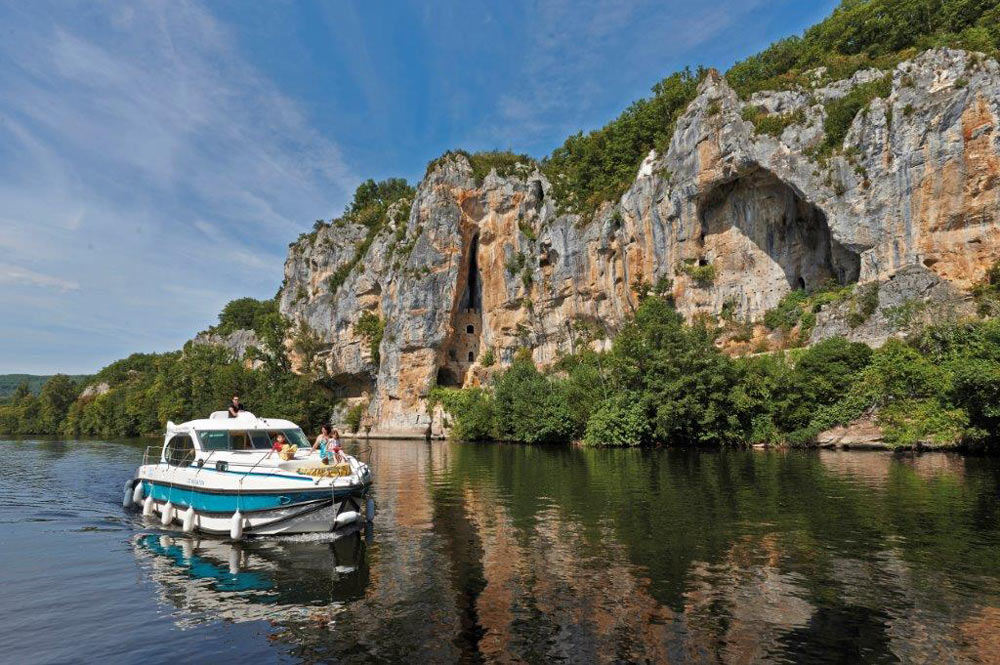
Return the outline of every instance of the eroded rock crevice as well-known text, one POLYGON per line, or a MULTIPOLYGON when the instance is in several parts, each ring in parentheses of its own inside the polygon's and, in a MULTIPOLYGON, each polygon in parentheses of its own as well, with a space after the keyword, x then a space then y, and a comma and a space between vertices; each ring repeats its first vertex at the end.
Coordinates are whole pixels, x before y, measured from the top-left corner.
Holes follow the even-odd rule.
POLYGON ((478 360, 483 325, 482 304, 482 278, 478 263, 479 241, 478 235, 474 235, 470 242, 459 278, 456 291, 462 293, 452 314, 452 331, 444 345, 437 375, 437 384, 443 386, 463 386, 470 367, 478 360))
POLYGON ((802 198, 793 187, 764 168, 756 167, 731 180, 714 186, 699 200, 700 254, 696 259, 700 265, 715 265, 715 284, 725 300, 733 301, 743 314, 754 316, 775 305, 785 293, 795 289, 813 290, 833 280, 841 284, 856 282, 860 271, 860 256, 833 239, 824 211, 802 198))

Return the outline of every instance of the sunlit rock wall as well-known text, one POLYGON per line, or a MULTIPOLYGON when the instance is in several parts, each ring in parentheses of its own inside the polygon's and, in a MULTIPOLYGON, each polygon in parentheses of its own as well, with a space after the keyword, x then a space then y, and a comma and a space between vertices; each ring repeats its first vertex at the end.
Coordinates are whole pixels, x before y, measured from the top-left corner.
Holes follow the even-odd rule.
MULTIPOLYGON (((1000 255, 1000 134, 997 129, 1000 71, 996 62, 960 51, 932 50, 890 72, 861 71, 849 80, 823 84, 821 71, 810 90, 757 93, 742 101, 720 76, 711 73, 679 122, 666 155, 649 154, 627 193, 583 224, 578 216, 558 213, 549 182, 538 172, 503 179, 494 173, 477 183, 464 156, 443 160, 419 185, 409 216, 395 215, 340 286, 332 290, 328 276, 350 261, 365 229, 350 225, 325 227, 291 246, 280 298, 281 312, 317 331, 326 346, 321 355, 327 371, 344 383, 347 396, 367 399, 372 434, 421 436, 432 431, 424 400, 434 385, 474 385, 511 360, 518 349, 527 347, 542 366, 585 344, 599 349, 636 309, 638 291, 669 278, 678 309, 687 316, 719 313, 725 305, 740 319, 755 320, 793 288, 813 288, 827 281, 889 283, 898 272, 907 276, 880 297, 880 305, 930 297, 958 303, 1000 255), (824 103, 887 74, 893 77, 890 97, 875 100, 855 118, 842 149, 822 161, 813 152, 823 138, 824 103), (801 111, 802 122, 790 124, 778 137, 757 134, 743 112, 749 104, 776 115, 801 111), (366 310, 387 321, 377 365, 352 327, 366 310), (699 268, 713 267, 714 278, 698 280, 699 268), (497 361, 490 369, 481 364, 488 349, 497 361)), ((821 316, 811 340, 840 333, 878 345, 888 336, 885 317, 877 313, 870 324, 852 330, 835 311, 821 316)))

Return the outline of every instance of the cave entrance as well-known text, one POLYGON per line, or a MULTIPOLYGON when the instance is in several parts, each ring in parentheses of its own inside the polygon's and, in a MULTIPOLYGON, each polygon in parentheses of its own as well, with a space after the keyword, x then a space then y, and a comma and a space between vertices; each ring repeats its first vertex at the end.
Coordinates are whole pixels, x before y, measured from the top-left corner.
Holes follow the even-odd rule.
POLYGON ((783 295, 793 289, 816 289, 833 280, 841 284, 856 282, 860 271, 860 256, 832 238, 825 213, 818 207, 802 198, 794 188, 766 169, 757 167, 732 180, 715 186, 706 193, 699 202, 703 256, 716 266, 716 286, 726 297, 740 304, 744 314, 755 316, 776 305, 783 295))
POLYGON ((478 252, 478 235, 474 235, 470 243, 468 263, 466 271, 465 286, 458 308, 462 312, 480 312, 482 305, 482 288, 477 256, 478 252))
POLYGON ((335 396, 339 398, 355 398, 373 394, 375 389, 375 381, 371 375, 367 373, 342 373, 330 377, 329 381, 335 396))
POLYGON ((469 368, 478 360, 482 330, 482 281, 478 260, 479 238, 476 234, 470 239, 463 267, 458 277, 457 290, 460 289, 462 294, 451 317, 452 331, 446 342, 439 360, 438 385, 460 386, 464 384, 469 368))

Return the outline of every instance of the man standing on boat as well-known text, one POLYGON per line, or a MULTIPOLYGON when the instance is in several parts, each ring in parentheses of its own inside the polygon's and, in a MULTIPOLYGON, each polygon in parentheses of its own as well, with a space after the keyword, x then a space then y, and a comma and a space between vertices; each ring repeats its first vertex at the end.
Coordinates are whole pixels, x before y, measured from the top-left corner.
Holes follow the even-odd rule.
POLYGON ((239 412, 245 410, 245 408, 242 404, 238 395, 234 395, 228 409, 228 413, 230 418, 236 418, 239 414, 239 412))

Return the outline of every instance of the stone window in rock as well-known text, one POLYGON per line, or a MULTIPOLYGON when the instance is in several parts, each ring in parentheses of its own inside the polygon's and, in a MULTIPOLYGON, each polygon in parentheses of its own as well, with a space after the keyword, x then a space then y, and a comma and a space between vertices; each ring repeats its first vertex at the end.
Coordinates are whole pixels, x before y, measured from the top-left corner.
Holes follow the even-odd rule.
POLYGON ((475 358, 475 355, 473 351, 469 351, 468 354, 468 362, 474 362, 475 358))
POLYGON ((475 330, 474 325, 470 325, 472 324, 466 326, 466 333, 469 334, 474 334, 475 330))
POLYGON ((457 358, 456 351, 453 349, 449 349, 448 353, 449 359, 453 361, 457 360, 457 358))

